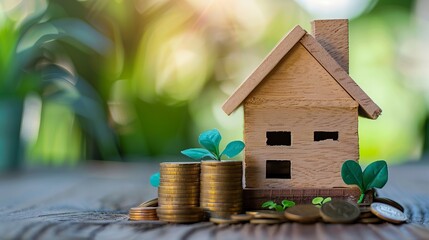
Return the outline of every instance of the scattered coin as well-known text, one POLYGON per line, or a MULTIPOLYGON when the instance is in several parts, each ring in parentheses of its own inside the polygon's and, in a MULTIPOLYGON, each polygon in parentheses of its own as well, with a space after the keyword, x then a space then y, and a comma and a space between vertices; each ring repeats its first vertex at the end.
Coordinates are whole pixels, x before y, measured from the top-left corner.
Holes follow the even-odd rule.
POLYGON ((251 219, 250 222, 252 224, 279 224, 284 222, 284 220, 274 219, 251 219))
POLYGON ((284 216, 284 212, 280 212, 272 211, 270 212, 259 212, 254 215, 253 216, 254 219, 275 219, 284 220, 287 218, 284 216))
POLYGON ((210 223, 211 222, 218 224, 232 224, 239 223, 239 221, 229 218, 223 218, 215 217, 211 217, 210 219, 210 223))
POLYGON ((336 223, 350 223, 354 221, 359 217, 360 213, 360 212, 359 208, 355 205, 349 202, 342 200, 333 200, 329 202, 322 205, 320 209, 320 214, 325 222, 336 223))
POLYGON ((251 220, 253 217, 252 215, 246 214, 233 214, 235 215, 231 215, 231 219, 234 220, 242 222, 246 222, 251 220))
POLYGON ((403 212, 404 212, 404 207, 402 205, 395 201, 391 199, 387 198, 384 198, 378 197, 374 199, 374 202, 378 202, 387 204, 392 206, 398 209, 403 212))
POLYGON ((390 205, 383 203, 377 202, 375 202, 371 204, 371 210, 373 214, 382 219, 389 222, 398 224, 406 221, 407 220, 407 216, 400 210, 390 205))
POLYGON ((362 218, 358 220, 359 223, 370 224, 380 223, 384 221, 383 220, 377 217, 370 217, 368 218, 362 218))
POLYGON ((301 205, 296 205, 292 207, 286 209, 284 213, 287 219, 298 222, 303 223, 310 223, 318 221, 319 218, 320 220, 320 212, 319 208, 315 207, 314 205, 308 204, 303 204, 301 205))

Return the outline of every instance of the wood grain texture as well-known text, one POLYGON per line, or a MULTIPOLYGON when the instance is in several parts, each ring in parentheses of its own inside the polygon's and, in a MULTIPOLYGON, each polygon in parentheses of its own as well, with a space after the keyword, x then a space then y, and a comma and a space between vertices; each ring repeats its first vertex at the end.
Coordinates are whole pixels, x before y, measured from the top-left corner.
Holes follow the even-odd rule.
POLYGON ((268 55, 263 61, 252 73, 235 91, 226 101, 223 105, 222 108, 228 115, 232 113, 243 101, 264 78, 281 60, 292 48, 307 32, 300 27, 301 26, 297 26, 289 32, 277 45, 268 55))
POLYGON ((150 186, 148 179, 153 172, 158 171, 159 162, 146 162, 140 164, 124 163, 93 163, 74 169, 58 169, 34 170, 0 176, 0 239, 104 239, 187 239, 191 240, 232 239, 242 240, 263 239, 359 239, 426 239, 429 234, 429 179, 427 175, 429 168, 429 163, 411 163, 406 165, 389 167, 389 183, 379 192, 380 196, 394 199, 402 204, 409 219, 408 224, 398 225, 386 223, 370 225, 364 224, 326 224, 322 223, 310 224, 286 223, 278 225, 255 225, 249 224, 227 225, 217 225, 207 222, 192 224, 166 224, 158 221, 144 222, 128 222, 126 214, 130 207, 156 196, 156 189, 150 186))
POLYGON ((380 114, 382 110, 378 106, 356 83, 347 73, 331 56, 311 35, 307 34, 299 41, 333 77, 348 93, 352 98, 358 102, 360 107, 359 112, 363 116, 372 119, 377 119, 380 114))
POLYGON ((312 34, 315 38, 320 44, 337 62, 348 74, 349 72, 349 38, 348 19, 336 19, 334 20, 316 20, 312 22, 312 34))
POLYGON ((340 169, 343 162, 348 159, 359 160, 358 133, 358 119, 357 108, 342 107, 332 108, 298 106, 300 107, 273 107, 269 108, 253 105, 249 108, 245 103, 244 110, 245 125, 244 134, 244 140, 246 144, 244 166, 244 183, 247 188, 317 188, 344 187, 340 174, 340 169), (291 160, 291 179, 266 179, 266 164, 266 160, 291 160), (266 131, 291 131, 292 146, 267 146, 266 131), (314 131, 339 131, 339 141, 327 140, 318 142, 314 141, 314 131))
POLYGON ((279 100, 281 97, 287 103, 291 98, 295 101, 304 100, 311 100, 317 103, 320 100, 326 101, 333 100, 341 100, 345 101, 349 100, 350 103, 355 101, 349 95, 337 82, 301 44, 297 43, 289 52, 264 79, 249 95, 248 98, 254 97, 267 99, 267 103, 272 98, 279 100))

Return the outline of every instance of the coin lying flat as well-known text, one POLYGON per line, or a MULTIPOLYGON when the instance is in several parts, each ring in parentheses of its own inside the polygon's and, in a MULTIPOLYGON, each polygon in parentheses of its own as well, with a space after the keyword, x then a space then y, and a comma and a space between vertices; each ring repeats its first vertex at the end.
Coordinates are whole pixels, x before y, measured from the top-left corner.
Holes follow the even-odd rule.
POLYGON ((235 215, 231 215, 231 219, 242 222, 250 221, 253 217, 252 215, 246 214, 233 214, 235 215))
POLYGON ((304 204, 300 205, 296 205, 292 207, 286 209, 284 215, 285 215, 287 219, 298 222, 303 223, 312 223, 318 221, 319 218, 320 220, 320 212, 319 208, 318 208, 313 205, 309 204, 304 204))
POLYGON ((333 200, 329 202, 322 205, 320 209, 320 214, 325 222, 336 223, 349 223, 353 222, 359 217, 360 213, 360 212, 359 208, 355 205, 349 202, 342 200, 333 200))
POLYGON ((285 222, 285 220, 275 219, 251 219, 250 222, 252 224, 279 224, 285 222))
POLYGON ((359 223, 370 224, 380 223, 384 221, 383 220, 377 217, 370 217, 368 218, 363 218, 358 220, 359 223))
POLYGON ((384 198, 378 197, 374 199, 374 202, 378 202, 387 204, 392 206, 403 212, 404 212, 404 207, 399 203, 391 199, 387 198, 384 198))
POLYGON ((274 219, 285 220, 286 218, 283 212, 279 212, 274 211, 270 212, 259 212, 254 215, 253 216, 254 219, 274 219))
POLYGON ((371 204, 371 210, 373 214, 382 219, 389 222, 394 223, 398 223, 398 224, 406 221, 407 217, 403 212, 396 208, 390 205, 383 203, 375 202, 371 204))
POLYGON ((210 222, 212 222, 218 224, 232 224, 239 223, 239 221, 229 218, 212 217, 210 218, 210 222))

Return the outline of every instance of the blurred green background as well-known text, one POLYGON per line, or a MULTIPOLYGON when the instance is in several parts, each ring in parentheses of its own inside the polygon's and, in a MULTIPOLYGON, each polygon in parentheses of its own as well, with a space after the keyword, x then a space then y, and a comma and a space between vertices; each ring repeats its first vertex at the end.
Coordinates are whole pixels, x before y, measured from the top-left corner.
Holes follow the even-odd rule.
POLYGON ((378 159, 385 159, 391 163, 420 159, 429 148, 428 138, 429 46, 429 2, 422 0, 165 0, 0 0, 0 169, 16 168, 23 165, 73 165, 88 159, 131 161, 143 161, 156 157, 179 156, 180 150, 197 145, 197 135, 205 129, 218 128, 226 140, 242 139, 243 119, 242 109, 228 117, 221 109, 222 103, 290 29, 298 24, 310 32, 310 20, 326 18, 350 18, 350 74, 384 111, 377 121, 360 119, 360 132, 361 160, 365 163, 378 159))

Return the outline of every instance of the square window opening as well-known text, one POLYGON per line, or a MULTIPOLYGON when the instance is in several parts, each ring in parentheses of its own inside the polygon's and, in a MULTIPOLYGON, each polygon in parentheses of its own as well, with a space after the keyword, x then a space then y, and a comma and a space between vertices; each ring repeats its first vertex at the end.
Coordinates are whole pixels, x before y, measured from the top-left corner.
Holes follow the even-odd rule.
POLYGON ((314 134, 314 141, 322 141, 329 140, 338 141, 339 137, 339 132, 337 131, 330 132, 326 131, 315 131, 314 134))
POLYGON ((269 179, 291 179, 291 161, 289 160, 267 160, 266 163, 266 178, 269 179))
POLYGON ((287 131, 267 131, 266 134, 266 144, 269 146, 291 146, 291 132, 287 131))

